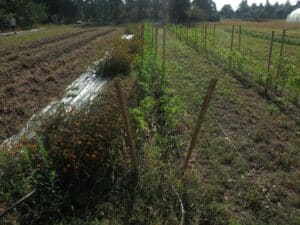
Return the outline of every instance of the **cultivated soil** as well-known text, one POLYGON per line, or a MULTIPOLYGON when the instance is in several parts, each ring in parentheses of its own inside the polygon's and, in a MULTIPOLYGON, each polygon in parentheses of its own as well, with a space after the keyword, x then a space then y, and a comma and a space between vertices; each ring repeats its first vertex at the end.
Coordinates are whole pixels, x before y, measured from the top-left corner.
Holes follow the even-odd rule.
POLYGON ((86 28, 72 33, 62 34, 48 38, 24 44, 19 46, 0 49, 0 128, 0 143, 17 132, 33 114, 37 112, 51 102, 61 97, 66 87, 82 73, 86 70, 89 65, 103 56, 105 52, 109 49, 113 41, 114 37, 120 36, 122 29, 115 27, 94 27, 92 28, 86 28))

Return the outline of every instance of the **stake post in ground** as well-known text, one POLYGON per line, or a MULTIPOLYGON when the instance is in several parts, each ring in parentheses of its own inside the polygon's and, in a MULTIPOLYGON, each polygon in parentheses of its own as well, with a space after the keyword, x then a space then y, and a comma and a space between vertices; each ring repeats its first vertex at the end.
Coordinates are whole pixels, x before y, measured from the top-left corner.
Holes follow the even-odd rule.
POLYGON ((163 32, 163 49, 162 64, 162 82, 164 82, 165 74, 165 64, 166 48, 166 29, 164 25, 163 32))
POLYGON ((232 26, 231 39, 230 49, 229 62, 229 70, 233 69, 232 68, 232 56, 234 41, 234 33, 235 27, 234 25, 232 26))
POLYGON ((216 24, 214 24, 213 33, 213 46, 215 46, 216 30, 216 24))
POLYGON ((268 93, 269 85, 271 76, 270 72, 272 59, 273 48, 274 36, 275 32, 273 31, 272 30, 270 45, 269 49, 268 62, 267 73, 267 77, 265 83, 265 94, 267 97, 268 93))
POLYGON ((157 60, 157 56, 158 46, 158 27, 155 27, 155 60, 157 60))
POLYGON ((204 41, 205 53, 207 53, 207 24, 205 24, 204 29, 204 41))
POLYGON ((242 31, 242 27, 240 24, 239 29, 239 40, 238 51, 241 51, 241 45, 242 31))
POLYGON ((121 113, 123 118, 125 130, 126 132, 125 139, 127 143, 129 151, 129 155, 131 159, 132 163, 132 166, 135 171, 138 172, 138 163, 136 155, 136 151, 135 144, 133 137, 132 129, 131 127, 128 109, 128 105, 125 96, 120 80, 115 80, 115 85, 117 92, 118 97, 120 106, 121 108, 121 113))
POLYGON ((183 176, 188 167, 190 159, 191 159, 192 153, 195 147, 196 143, 200 130, 202 124, 203 124, 206 113, 208 109, 209 104, 211 100, 217 83, 217 79, 213 78, 210 82, 207 92, 202 104, 201 108, 196 124, 195 128, 193 132, 192 137, 190 144, 188 148, 187 154, 181 170, 183 176))
POLYGON ((282 64, 283 54, 284 47, 286 34, 286 29, 283 29, 282 34, 281 43, 280 50, 279 61, 277 71, 277 78, 281 77, 280 76, 282 64))

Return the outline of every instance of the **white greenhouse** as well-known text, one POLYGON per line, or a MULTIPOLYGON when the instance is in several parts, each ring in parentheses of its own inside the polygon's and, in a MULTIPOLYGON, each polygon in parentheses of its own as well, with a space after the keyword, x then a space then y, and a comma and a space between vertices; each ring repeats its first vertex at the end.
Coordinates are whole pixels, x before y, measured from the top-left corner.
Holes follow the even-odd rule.
POLYGON ((297 9, 291 12, 288 16, 286 20, 288 22, 300 22, 300 8, 297 9))

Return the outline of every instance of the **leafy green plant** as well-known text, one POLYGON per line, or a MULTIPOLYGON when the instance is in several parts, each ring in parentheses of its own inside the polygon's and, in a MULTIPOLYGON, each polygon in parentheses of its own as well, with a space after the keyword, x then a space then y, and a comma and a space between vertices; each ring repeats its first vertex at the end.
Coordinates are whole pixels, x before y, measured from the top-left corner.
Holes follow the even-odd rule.
MULTIPOLYGON (((271 40, 271 34, 263 32, 254 31, 243 29, 242 32, 243 35, 251 36, 252 37, 261 39, 266 40, 271 40)), ((286 36, 285 41, 285 43, 291 45, 300 46, 300 42, 298 38, 296 37, 290 36, 286 36)), ((274 37, 274 41, 280 43, 281 43, 282 39, 282 36, 280 35, 275 35, 274 37)), ((231 29, 226 29, 223 31, 230 33, 231 33, 231 29)), ((237 30, 234 32, 238 33, 239 31, 237 30)))

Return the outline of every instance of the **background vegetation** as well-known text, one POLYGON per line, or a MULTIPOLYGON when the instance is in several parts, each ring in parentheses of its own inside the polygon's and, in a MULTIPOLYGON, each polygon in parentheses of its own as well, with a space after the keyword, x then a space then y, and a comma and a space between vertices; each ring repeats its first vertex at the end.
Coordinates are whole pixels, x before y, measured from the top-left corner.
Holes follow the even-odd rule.
POLYGON ((227 4, 224 5, 221 10, 220 13, 221 16, 227 18, 238 18, 254 20, 275 19, 285 19, 291 11, 299 7, 300 5, 300 0, 296 5, 292 5, 288 0, 287 2, 282 4, 276 3, 272 5, 268 0, 266 0, 266 2, 264 6, 262 3, 258 5, 254 2, 250 7, 247 0, 242 0, 237 10, 235 12, 232 8, 231 5, 227 4))
POLYGON ((213 0, 168 0, 166 1, 160 0, 84 0, 23 0, 19 1, 9 0, 0 0, 0 30, 9 27, 9 20, 12 16, 16 17, 18 25, 22 27, 30 27, 36 23, 46 22, 63 23, 73 23, 77 21, 85 21, 106 23, 117 22, 139 21, 147 19, 170 21, 176 23, 203 21, 218 21, 220 17, 231 18, 235 17, 237 18, 261 20, 264 19, 284 19, 291 11, 299 6, 299 2, 294 6, 288 2, 284 4, 277 4, 271 5, 268 0, 265 5, 259 5, 253 4, 249 6, 247 0, 242 0, 239 7, 235 12, 230 5, 225 5, 220 12, 217 11, 216 6, 213 0))

